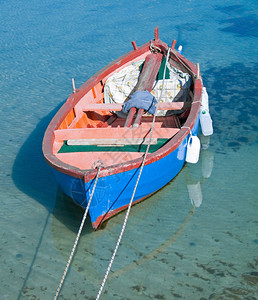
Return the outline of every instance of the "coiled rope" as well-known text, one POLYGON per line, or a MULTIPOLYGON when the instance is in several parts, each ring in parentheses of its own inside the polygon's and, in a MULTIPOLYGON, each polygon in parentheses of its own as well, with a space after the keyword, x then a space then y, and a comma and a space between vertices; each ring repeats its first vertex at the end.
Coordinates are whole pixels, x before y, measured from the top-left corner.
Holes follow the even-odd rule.
POLYGON ((89 199, 88 204, 85 210, 81 224, 76 237, 73 247, 71 252, 67 263, 62 277, 59 285, 56 292, 54 299, 55 300, 58 298, 60 292, 64 282, 66 276, 70 265, 75 251, 81 234, 83 228, 88 212, 91 201, 93 197, 96 186, 99 177, 100 169, 101 171, 101 167, 99 164, 96 177, 92 191, 89 199))
POLYGON ((153 119, 150 134, 150 136, 147 148, 144 154, 143 159, 138 176, 128 207, 124 221, 122 227, 119 237, 109 264, 97 295, 96 300, 99 300, 108 276, 110 272, 113 263, 119 246, 123 235, 125 230, 132 204, 138 184, 142 173, 143 168, 145 164, 146 158, 149 151, 150 146, 154 127, 154 125, 156 117, 156 113, 158 109, 158 106, 162 97, 163 89, 164 91, 164 86, 166 70, 170 52, 170 48, 168 48, 165 67, 164 69, 162 85, 160 96, 157 102, 156 109, 153 119))

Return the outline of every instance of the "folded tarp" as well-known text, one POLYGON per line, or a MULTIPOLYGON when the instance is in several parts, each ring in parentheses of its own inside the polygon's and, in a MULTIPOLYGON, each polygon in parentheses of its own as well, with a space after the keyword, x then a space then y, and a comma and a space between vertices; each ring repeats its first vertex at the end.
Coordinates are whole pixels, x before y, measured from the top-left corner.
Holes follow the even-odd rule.
POLYGON ((157 101, 153 95, 148 91, 137 91, 133 93, 129 100, 124 103, 122 111, 124 113, 128 113, 131 108, 134 107, 138 109, 142 108, 143 109, 150 114, 152 114, 154 115, 156 108, 155 103, 156 105, 157 101))

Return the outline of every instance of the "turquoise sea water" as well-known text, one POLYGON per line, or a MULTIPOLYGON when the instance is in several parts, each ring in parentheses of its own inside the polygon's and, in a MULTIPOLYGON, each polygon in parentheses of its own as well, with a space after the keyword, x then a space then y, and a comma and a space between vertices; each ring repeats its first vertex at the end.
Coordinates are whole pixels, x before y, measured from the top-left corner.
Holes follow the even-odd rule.
MULTIPOLYGON (((61 193, 41 152, 41 144, 45 129, 56 111, 72 91, 71 78, 75 77, 76 85, 80 85, 109 62, 132 49, 130 41, 135 40, 140 45, 152 39, 155 26, 159 26, 161 39, 170 44, 174 38, 183 46, 184 55, 193 62, 199 62, 205 85, 210 97, 210 110, 214 123, 214 134, 209 141, 202 139, 204 145, 197 165, 187 165, 174 180, 159 192, 132 209, 124 237, 103 292, 101 299, 242 299, 249 300, 258 299, 258 258, 257 117, 258 106, 257 87, 257 40, 258 34, 257 1, 209 1, 102 1, 0 1, 0 88, 1 92, 0 135, 0 299, 53 299, 77 233, 83 212, 61 193), (194 209, 190 200, 193 196, 199 205, 194 209)), ((85 225, 76 254, 60 295, 60 299, 95 299, 120 231, 125 213, 121 214, 107 222, 105 229, 96 232, 92 231, 89 222, 85 225)))

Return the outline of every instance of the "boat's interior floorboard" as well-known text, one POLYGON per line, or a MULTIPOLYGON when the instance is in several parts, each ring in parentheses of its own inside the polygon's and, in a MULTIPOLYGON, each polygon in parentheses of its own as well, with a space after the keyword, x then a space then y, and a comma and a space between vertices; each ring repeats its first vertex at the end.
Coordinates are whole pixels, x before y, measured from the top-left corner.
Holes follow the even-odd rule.
MULTIPOLYGON (((119 144, 105 144, 97 145, 93 143, 85 144, 76 143, 74 144, 69 143, 69 141, 64 141, 63 145, 60 149, 58 153, 62 153, 95 152, 144 152, 146 151, 149 140, 147 138, 147 141, 141 140, 143 141, 139 143, 132 141, 128 140, 123 142, 119 144)), ((161 138, 159 139, 153 139, 153 143, 151 143, 149 150, 150 154, 156 151, 166 143, 169 139, 161 138)))

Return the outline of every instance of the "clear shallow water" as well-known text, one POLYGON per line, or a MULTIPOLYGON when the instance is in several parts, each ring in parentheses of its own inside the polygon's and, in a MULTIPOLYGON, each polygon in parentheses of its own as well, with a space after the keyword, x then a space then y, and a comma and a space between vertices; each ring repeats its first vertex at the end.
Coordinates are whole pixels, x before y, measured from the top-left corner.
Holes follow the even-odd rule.
MULTIPOLYGON (((210 109, 214 123, 214 132, 207 150, 203 149, 198 165, 187 165, 175 179, 158 193, 132 209, 126 232, 101 299, 258 299, 257 170, 257 22, 257 5, 255 1, 216 1, 126 1, 71 2, 31 1, 27 3, 1 2, 0 85, 1 90, 0 135, 1 144, 0 161, 0 232, 1 236, 0 251, 0 299, 53 299, 82 218, 82 211, 60 192, 48 166, 44 161, 41 150, 41 144, 45 129, 56 111, 72 90, 71 78, 75 77, 77 87, 109 62, 132 49, 130 41, 134 39, 139 46, 152 38, 154 27, 159 24, 161 38, 169 44, 174 38, 183 45, 185 56, 195 62, 199 62, 210 98, 210 109), (189 196, 189 191, 200 197, 200 189, 202 194, 202 205, 193 211, 189 196)), ((122 225, 124 213, 108 222, 104 230, 92 233, 89 222, 85 226, 76 255, 61 293, 60 299, 95 299, 122 225)))

